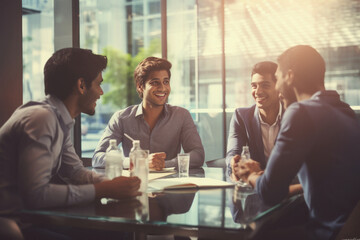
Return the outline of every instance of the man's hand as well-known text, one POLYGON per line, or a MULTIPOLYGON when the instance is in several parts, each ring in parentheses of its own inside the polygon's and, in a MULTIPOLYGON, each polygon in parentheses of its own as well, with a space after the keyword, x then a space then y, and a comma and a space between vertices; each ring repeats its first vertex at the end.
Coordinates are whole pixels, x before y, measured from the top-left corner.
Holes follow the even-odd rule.
POLYGON ((241 158, 239 155, 236 155, 231 159, 230 164, 232 170, 231 177, 231 179, 234 181, 239 181, 240 179, 240 175, 239 170, 240 172, 240 167, 239 163, 241 158))
POLYGON ((241 179, 252 186, 254 189, 255 187, 256 181, 259 176, 263 174, 264 171, 260 168, 260 163, 255 161, 251 159, 248 159, 250 160, 240 162, 240 169, 239 174, 241 179))
POLYGON ((240 161, 239 165, 239 169, 238 174, 239 178, 240 178, 246 182, 248 182, 248 180, 249 176, 253 173, 263 172, 261 168, 260 167, 260 163, 251 159, 250 159, 246 161, 240 161))
POLYGON ((149 155, 149 168, 150 168, 154 169, 158 171, 163 169, 165 167, 165 163, 166 153, 164 152, 159 152, 157 153, 153 153, 149 155))
POLYGON ((259 162, 257 162, 251 159, 246 161, 247 162, 241 161, 241 157, 239 155, 235 155, 231 160, 230 165, 231 165, 232 171, 231 177, 234 181, 238 181, 241 179, 245 181, 247 181, 248 176, 253 172, 256 172, 261 171, 261 170, 259 162))
POLYGON ((140 179, 137 177, 127 177, 121 176, 108 181, 104 181, 96 184, 94 184, 95 188, 95 193, 97 198, 101 198, 103 197, 119 199, 124 198, 133 197, 141 195, 141 194, 138 190, 140 186, 140 179))

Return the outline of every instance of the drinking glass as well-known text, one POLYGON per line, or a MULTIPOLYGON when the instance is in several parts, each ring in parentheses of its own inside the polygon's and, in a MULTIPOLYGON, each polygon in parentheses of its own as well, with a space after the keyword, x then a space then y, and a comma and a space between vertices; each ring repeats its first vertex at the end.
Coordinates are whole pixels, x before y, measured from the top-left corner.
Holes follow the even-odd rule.
POLYGON ((190 154, 188 153, 181 153, 177 155, 178 162, 178 166, 179 176, 180 178, 185 177, 189 177, 189 170, 190 154))

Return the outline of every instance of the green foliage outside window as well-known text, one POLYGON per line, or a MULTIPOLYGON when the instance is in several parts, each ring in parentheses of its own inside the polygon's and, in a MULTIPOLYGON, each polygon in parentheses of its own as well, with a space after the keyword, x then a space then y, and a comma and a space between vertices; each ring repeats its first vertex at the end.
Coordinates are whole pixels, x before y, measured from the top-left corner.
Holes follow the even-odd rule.
POLYGON ((160 39, 153 39, 150 44, 148 48, 140 48, 138 54, 132 57, 130 54, 123 53, 123 52, 113 47, 108 46, 103 49, 103 55, 107 56, 108 60, 108 65, 104 75, 103 74, 104 83, 109 83, 110 85, 109 91, 105 92, 102 98, 105 104, 109 103, 117 107, 122 108, 141 102, 136 91, 133 76, 134 71, 139 62, 140 62, 145 58, 149 56, 156 56, 160 55, 161 51, 161 43, 160 39))

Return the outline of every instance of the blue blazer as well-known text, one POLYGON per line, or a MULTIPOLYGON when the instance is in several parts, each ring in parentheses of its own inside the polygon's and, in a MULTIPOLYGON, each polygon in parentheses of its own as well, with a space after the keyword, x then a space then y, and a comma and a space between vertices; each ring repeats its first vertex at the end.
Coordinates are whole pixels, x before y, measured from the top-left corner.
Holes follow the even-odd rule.
POLYGON ((237 108, 234 113, 231 120, 229 128, 229 134, 228 139, 226 160, 228 171, 228 175, 231 175, 230 162, 233 156, 237 154, 240 155, 242 151, 242 146, 249 145, 250 155, 253 160, 258 161, 264 170, 266 166, 266 162, 264 152, 264 145, 263 145, 261 128, 259 116, 259 109, 254 105, 249 108, 237 108))

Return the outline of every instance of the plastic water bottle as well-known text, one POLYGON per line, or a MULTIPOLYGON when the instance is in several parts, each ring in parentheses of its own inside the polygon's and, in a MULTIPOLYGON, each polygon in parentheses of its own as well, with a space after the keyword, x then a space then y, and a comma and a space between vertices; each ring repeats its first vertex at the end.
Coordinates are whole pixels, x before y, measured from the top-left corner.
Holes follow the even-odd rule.
POLYGON ((135 176, 137 176, 141 181, 139 191, 143 193, 146 193, 148 184, 149 166, 148 159, 149 151, 147 150, 139 150, 141 151, 137 151, 136 155, 135 172, 135 176))
POLYGON ((123 156, 122 151, 117 145, 116 139, 110 139, 109 142, 109 146, 107 150, 106 149, 105 162, 105 174, 108 179, 112 179, 114 178, 122 175, 124 157, 123 156))
POLYGON ((142 193, 142 195, 137 197, 138 200, 140 201, 141 205, 135 209, 135 219, 141 222, 145 222, 149 220, 149 202, 147 193, 142 193))
POLYGON ((139 140, 135 140, 132 142, 133 146, 131 150, 130 149, 129 157, 130 165, 129 163, 130 176, 135 176, 135 169, 136 159, 135 152, 138 150, 142 150, 140 146, 140 142, 139 140))
POLYGON ((130 164, 130 176, 137 176, 141 181, 139 192, 145 192, 147 191, 148 173, 149 173, 148 160, 149 151, 141 149, 139 140, 134 140, 133 142, 133 146, 129 154, 130 164))
MULTIPOLYGON (((250 160, 250 154, 249 147, 247 146, 243 146, 242 152, 241 155, 241 160, 239 161, 244 162, 245 162, 249 160, 250 160)), ((237 188, 238 187, 242 189, 251 189, 251 186, 247 183, 241 179, 240 179, 237 184, 237 188)))
POLYGON ((241 161, 245 161, 250 160, 250 154, 249 147, 247 146, 243 146, 242 152, 241 155, 241 161))

